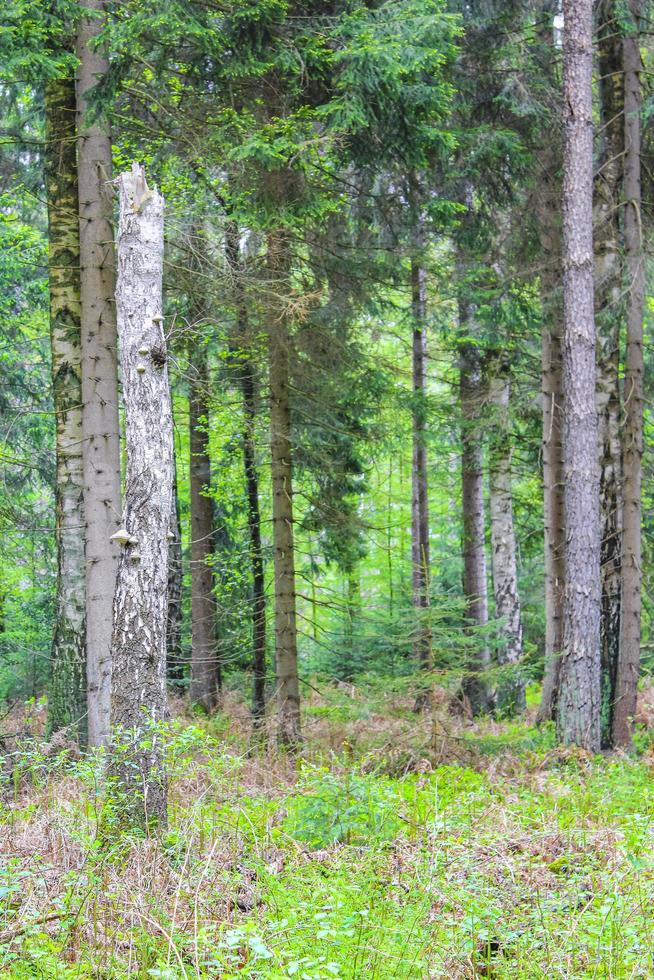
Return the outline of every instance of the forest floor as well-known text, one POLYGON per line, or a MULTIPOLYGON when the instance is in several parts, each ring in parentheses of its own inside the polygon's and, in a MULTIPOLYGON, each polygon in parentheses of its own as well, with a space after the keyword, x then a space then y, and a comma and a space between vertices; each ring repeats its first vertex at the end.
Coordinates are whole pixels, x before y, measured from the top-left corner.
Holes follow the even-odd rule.
MULTIPOLYGON (((654 977, 654 757, 646 730, 638 738, 638 756, 592 759, 580 752, 554 748, 552 730, 486 721, 477 725, 448 713, 445 697, 431 714, 414 715, 412 694, 401 682, 385 681, 373 685, 329 687, 316 680, 304 707, 305 746, 297 767, 281 753, 251 747, 248 709, 235 693, 227 696, 222 711, 209 721, 178 716, 170 728, 170 830, 159 842, 112 832, 110 807, 100 792, 99 760, 45 746, 39 736, 45 709, 37 703, 14 712, 1 722, 10 737, 0 808, 0 976, 11 978, 310 978, 314 980, 365 980, 393 978, 654 977)), ((646 721, 654 695, 647 690, 641 712, 646 721)))

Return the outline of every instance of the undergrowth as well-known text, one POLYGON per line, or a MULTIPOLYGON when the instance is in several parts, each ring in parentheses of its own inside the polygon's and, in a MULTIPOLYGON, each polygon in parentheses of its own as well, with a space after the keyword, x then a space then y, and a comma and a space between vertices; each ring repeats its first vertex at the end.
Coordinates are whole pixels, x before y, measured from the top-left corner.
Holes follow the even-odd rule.
POLYGON ((234 695, 213 720, 177 718, 169 729, 170 829, 159 841, 122 833, 112 821, 111 800, 104 796, 101 754, 80 757, 66 747, 58 751, 38 738, 38 707, 5 759, 0 810, 0 972, 6 978, 253 978, 320 980, 453 977, 538 978, 562 977, 641 978, 654 976, 652 909, 654 902, 654 787, 647 734, 639 735, 640 758, 591 758, 577 751, 555 749, 551 731, 489 721, 473 726, 437 702, 431 715, 414 716, 410 691, 340 685, 313 693, 305 712, 306 745, 297 765, 270 746, 266 751, 249 743, 247 711, 234 695))

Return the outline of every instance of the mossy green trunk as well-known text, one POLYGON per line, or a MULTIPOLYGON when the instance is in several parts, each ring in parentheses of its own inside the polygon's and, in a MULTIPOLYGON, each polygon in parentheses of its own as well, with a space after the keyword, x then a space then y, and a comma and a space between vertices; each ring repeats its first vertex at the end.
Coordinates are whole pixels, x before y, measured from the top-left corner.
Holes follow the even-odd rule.
POLYGON ((55 626, 52 650, 52 669, 48 713, 48 733, 69 727, 71 737, 86 740, 85 618, 85 584, 80 323, 79 237, 76 157, 75 90, 72 76, 49 81, 46 87, 46 139, 45 172, 49 234, 48 268, 49 276, 53 398, 56 422, 56 507, 57 585, 55 626))

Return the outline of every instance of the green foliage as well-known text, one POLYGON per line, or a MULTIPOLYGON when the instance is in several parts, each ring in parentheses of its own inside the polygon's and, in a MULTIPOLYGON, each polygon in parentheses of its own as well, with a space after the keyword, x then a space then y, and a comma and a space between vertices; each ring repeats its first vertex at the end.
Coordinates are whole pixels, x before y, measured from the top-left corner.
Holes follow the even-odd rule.
POLYGON ((396 799, 392 787, 370 777, 347 773, 340 779, 325 769, 305 771, 302 775, 298 790, 287 806, 288 814, 282 828, 293 837, 313 848, 326 847, 337 842, 348 844, 364 844, 372 838, 379 840, 389 839, 396 835, 400 827, 396 814, 396 799))

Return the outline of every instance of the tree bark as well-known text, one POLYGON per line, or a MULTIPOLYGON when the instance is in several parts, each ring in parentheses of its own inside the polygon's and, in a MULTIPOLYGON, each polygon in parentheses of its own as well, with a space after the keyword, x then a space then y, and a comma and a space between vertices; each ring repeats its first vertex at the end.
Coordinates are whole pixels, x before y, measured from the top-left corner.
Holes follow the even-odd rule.
POLYGON ((184 678, 184 664, 182 644, 182 632, 183 610, 182 606, 183 584, 182 544, 175 459, 173 459, 173 489, 168 536, 168 598, 166 640, 167 656, 167 681, 180 685, 184 678))
POLYGON ((496 613, 502 621, 502 642, 498 650, 498 664, 509 669, 501 673, 496 697, 497 705, 503 714, 510 716, 523 711, 526 706, 524 677, 519 670, 523 654, 523 634, 518 583, 515 530, 513 516, 511 445, 511 425, 509 411, 511 383, 510 368, 505 358, 500 358, 489 371, 489 401, 492 412, 492 422, 489 457, 490 488, 489 505, 491 532, 491 561, 496 613))
POLYGON ((543 437, 542 448, 543 470, 545 600, 545 666, 540 704, 536 720, 538 724, 555 718, 563 638, 563 615, 565 536, 562 419, 563 401, 561 347, 561 231, 556 210, 561 185, 555 174, 555 161, 547 155, 543 161, 541 185, 543 189, 538 206, 539 233, 543 262, 540 283, 542 315, 542 400, 543 437))
MULTIPOLYGON (((483 448, 481 439, 480 416, 482 397, 482 378, 480 352, 474 343, 466 341, 459 346, 460 372, 460 395, 462 426, 462 460, 461 465, 462 483, 463 555, 463 588, 467 609, 466 617, 472 627, 471 644, 474 651, 469 660, 462 689, 469 700, 474 715, 489 711, 491 700, 483 672, 490 667, 490 654, 485 637, 475 635, 475 628, 488 626, 488 615, 483 478, 483 448)), ((459 319, 461 331, 465 333, 474 313, 471 304, 459 299, 459 319)))
POLYGON ((564 334, 562 355, 565 403, 564 464, 566 526, 564 632, 557 710, 557 731, 560 739, 594 752, 600 749, 600 550, 599 479, 597 455, 598 433, 595 381, 595 334, 593 280, 593 223, 592 0, 564 0, 564 79, 565 135, 563 213, 564 334))
POLYGON ((80 327, 79 243, 75 123, 75 89, 73 78, 63 77, 47 81, 45 95, 46 138, 45 171, 48 217, 48 263, 53 396, 56 424, 56 523, 57 569, 55 626, 53 639, 47 728, 50 733, 69 726, 71 735, 83 743, 86 737, 85 619, 85 584, 82 437, 82 405, 80 327))
POLYGON ((248 514, 249 547, 252 585, 252 657, 253 679, 253 717, 255 729, 262 729, 265 720, 266 634, 265 570, 261 532, 261 519, 259 501, 259 483, 256 456, 257 389, 254 362, 249 352, 249 327, 241 258, 239 230, 235 224, 230 223, 226 230, 226 255, 232 282, 236 315, 236 335, 233 346, 237 375, 241 391, 243 410, 243 456, 248 514))
POLYGON ((611 724, 619 646, 621 606, 622 457, 621 453, 619 371, 621 326, 623 319, 620 224, 624 142, 624 92, 622 66, 622 41, 616 0, 601 0, 598 9, 599 92, 601 141, 594 184, 593 229, 596 334, 597 342, 597 402, 599 425, 601 546, 601 570, 602 744, 607 747, 611 740, 611 724))
POLYGON ((271 477, 273 504, 273 526, 276 670, 279 740, 292 751, 298 746, 301 735, 298 667, 294 551, 292 449, 289 365, 290 334, 285 298, 288 289, 289 245, 284 232, 271 232, 268 236, 268 266, 272 292, 268 329, 268 355, 270 398, 271 477))
POLYGON ((641 188, 641 125, 640 116, 642 105, 640 38, 640 19, 642 12, 641 0, 631 0, 630 9, 633 25, 623 39, 624 81, 624 129, 625 139, 624 194, 625 205, 624 230, 627 288, 627 334, 624 389, 625 420, 623 437, 624 453, 624 467, 622 565, 622 608, 620 646, 616 682, 612 732, 614 746, 630 747, 640 662, 642 565, 641 558, 641 471, 643 448, 643 323, 645 303, 645 262, 642 239, 641 188))
POLYGON ((123 795, 124 812, 130 823, 148 830, 167 825, 167 788, 160 725, 166 718, 166 635, 168 563, 168 534, 173 490, 173 451, 172 416, 162 312, 163 232, 164 201, 157 191, 149 191, 142 169, 135 163, 131 171, 119 177, 120 223, 119 229, 117 305, 124 404, 127 465, 123 527, 127 540, 121 549, 114 602, 112 710, 113 766, 123 795))
POLYGON ((431 633, 426 615, 430 604, 430 556, 427 458, 426 437, 427 433, 426 404, 427 353, 426 290, 426 274, 416 258, 411 259, 411 301, 413 326, 412 337, 413 406, 412 509, 412 600, 418 618, 414 643, 414 654, 421 667, 429 669, 432 660, 431 633))
POLYGON ((214 592, 214 573, 212 565, 214 550, 214 504, 208 493, 211 481, 211 468, 208 427, 209 416, 208 395, 209 382, 206 350, 196 343, 192 354, 189 404, 190 420, 190 499, 191 521, 191 635, 192 639, 190 695, 191 702, 211 712, 217 705, 220 683, 220 673, 216 627, 216 602, 214 592))
POLYGON ((109 737, 111 670, 112 602, 116 578, 118 548, 109 541, 120 520, 120 469, 115 292, 115 263, 110 182, 112 174, 111 134, 106 120, 90 120, 88 93, 109 70, 105 51, 94 43, 104 26, 104 0, 82 0, 77 32, 77 107, 79 187, 79 225, 80 243, 82 378, 84 455, 84 500, 86 524, 86 599, 88 731, 89 745, 105 745, 109 737))

